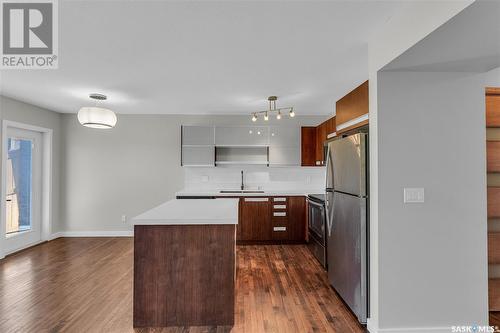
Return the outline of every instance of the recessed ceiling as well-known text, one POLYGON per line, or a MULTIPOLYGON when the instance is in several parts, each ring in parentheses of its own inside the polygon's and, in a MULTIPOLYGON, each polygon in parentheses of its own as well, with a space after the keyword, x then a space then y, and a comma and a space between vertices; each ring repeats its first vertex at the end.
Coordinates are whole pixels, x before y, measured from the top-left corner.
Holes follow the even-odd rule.
POLYGON ((267 96, 279 95, 277 106, 294 106, 299 115, 321 115, 333 113, 334 102, 367 78, 367 43, 372 33, 386 23, 394 13, 404 6, 403 1, 261 2, 239 2, 83 1, 59 1, 59 70, 3 70, 1 86, 1 94, 63 113, 76 113, 80 107, 90 104, 87 94, 95 92, 106 94, 109 98, 105 105, 121 114, 244 114, 267 107, 267 96))

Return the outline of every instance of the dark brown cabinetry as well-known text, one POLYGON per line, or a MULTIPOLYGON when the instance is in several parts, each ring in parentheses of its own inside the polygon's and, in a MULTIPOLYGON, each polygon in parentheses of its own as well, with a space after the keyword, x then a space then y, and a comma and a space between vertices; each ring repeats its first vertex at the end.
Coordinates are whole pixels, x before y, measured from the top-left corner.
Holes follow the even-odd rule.
POLYGON ((328 135, 332 134, 336 132, 336 117, 334 116, 326 121, 326 135, 328 139, 328 135))
POLYGON ((240 198, 240 215, 237 233, 237 239, 240 243, 263 242, 303 242, 305 238, 306 222, 305 197, 295 197, 250 197, 240 198))
POLYGON ((301 150, 302 156, 301 166, 323 166, 325 162, 324 149, 323 145, 330 135, 336 132, 336 118, 335 116, 314 127, 302 127, 301 132, 301 150))
POLYGON ((235 283, 235 225, 223 225, 135 225, 134 230, 134 267, 133 300, 133 327, 140 327, 234 325, 235 283))
POLYGON ((323 166, 325 162, 324 149, 324 141, 325 141, 327 137, 326 126, 326 122, 321 123, 317 128, 316 145, 316 165, 323 166))
MULTIPOLYGON (((349 121, 353 121, 358 118, 367 115, 369 111, 369 82, 365 80, 365 82, 353 90, 336 102, 336 120, 337 124, 343 124, 349 121)), ((367 119, 345 128, 338 132, 345 132, 368 124, 368 119, 367 119)))
POLYGON ((316 127, 301 127, 301 166, 316 166, 316 127))
POLYGON ((271 220, 269 212, 270 212, 270 198, 266 197, 247 197, 243 198, 240 198, 240 214, 239 227, 241 228, 240 235, 240 240, 247 241, 256 241, 267 240, 271 238, 271 220))
MULTIPOLYGON (((368 113, 369 102, 368 87, 368 81, 366 81, 348 94, 336 102, 336 116, 332 117, 315 127, 302 127, 301 138, 302 166, 325 166, 325 160, 324 142, 332 137, 332 133, 340 134, 368 124, 368 119, 365 119, 368 113), (353 125, 337 131, 337 124, 341 125, 349 121, 357 120, 357 117, 361 119, 353 125)), ((497 121, 500 125, 499 115, 497 121)), ((493 105, 493 102, 489 104, 493 105)))

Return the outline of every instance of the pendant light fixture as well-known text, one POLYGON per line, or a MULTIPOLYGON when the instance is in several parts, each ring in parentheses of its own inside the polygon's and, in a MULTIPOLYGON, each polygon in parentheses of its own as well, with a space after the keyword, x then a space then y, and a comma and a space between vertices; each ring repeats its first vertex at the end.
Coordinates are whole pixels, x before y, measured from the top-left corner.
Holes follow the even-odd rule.
POLYGON ((107 100, 107 98, 104 94, 93 93, 88 96, 95 101, 95 106, 87 107, 82 107, 78 112, 78 120, 80 124, 86 127, 100 129, 108 129, 113 128, 116 124, 117 118, 114 112, 108 109, 97 106, 99 102, 107 100))
POLYGON ((272 113, 276 113, 276 119, 279 120, 282 118, 282 111, 286 114, 287 111, 290 117, 294 117, 295 115, 295 111, 294 113, 293 107, 289 107, 277 108, 276 105, 276 100, 279 98, 276 96, 270 96, 268 97, 269 105, 269 109, 264 111, 260 111, 254 112, 252 114, 252 118, 251 118, 253 122, 256 122, 259 114, 263 114, 264 116, 264 121, 268 121, 269 119, 269 115, 272 113))

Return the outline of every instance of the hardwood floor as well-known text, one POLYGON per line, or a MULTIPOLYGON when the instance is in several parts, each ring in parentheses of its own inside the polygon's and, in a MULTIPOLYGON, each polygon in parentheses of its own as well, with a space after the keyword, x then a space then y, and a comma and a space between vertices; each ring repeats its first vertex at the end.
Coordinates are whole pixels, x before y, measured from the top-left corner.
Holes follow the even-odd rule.
MULTIPOLYGON (((133 238, 60 238, 0 260, 0 332, 133 332, 132 319, 133 238)), ((186 327, 163 329, 136 329, 135 332, 305 332, 365 332, 328 284, 326 275, 304 245, 265 245, 261 246, 237 246, 237 267, 235 324, 233 328, 227 327, 186 327)))
POLYGON ((500 312, 494 311, 490 312, 489 313, 489 325, 491 326, 495 326, 500 328, 500 312))

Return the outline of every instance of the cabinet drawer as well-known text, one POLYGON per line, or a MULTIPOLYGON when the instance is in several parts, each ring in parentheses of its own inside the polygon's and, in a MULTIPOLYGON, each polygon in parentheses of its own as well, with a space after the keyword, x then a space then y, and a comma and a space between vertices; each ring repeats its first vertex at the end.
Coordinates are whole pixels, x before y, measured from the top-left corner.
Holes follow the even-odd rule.
POLYGON ((290 234, 287 226, 283 226, 277 225, 279 226, 273 226, 272 237, 273 240, 285 240, 289 239, 290 235, 288 234, 290 234))
POLYGON ((269 199, 267 198, 244 198, 244 201, 247 202, 268 202, 269 199))
POLYGON ((274 211, 273 213, 273 217, 286 217, 287 215, 287 213, 285 212, 278 211, 280 212, 274 211))
POLYGON ((274 206, 273 204, 273 209, 278 210, 283 209, 287 209, 287 206, 284 204, 275 204, 274 206))

